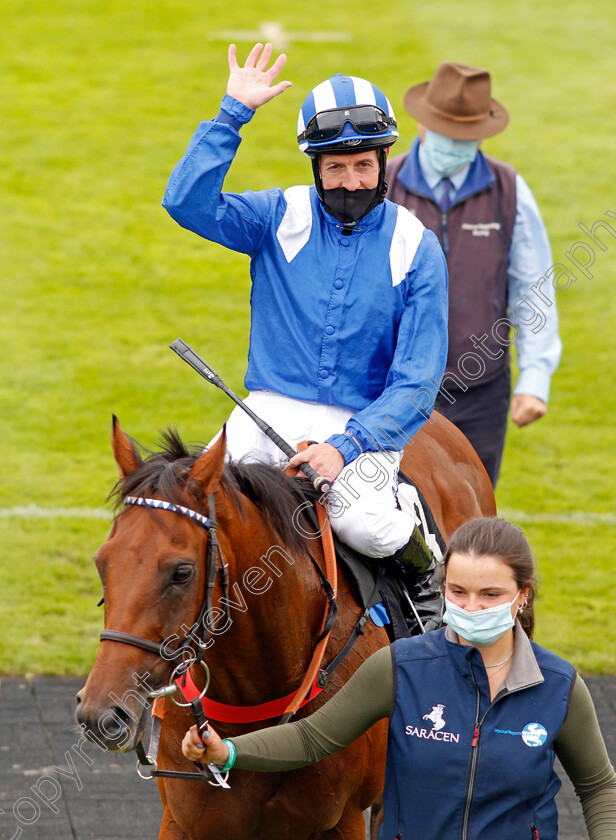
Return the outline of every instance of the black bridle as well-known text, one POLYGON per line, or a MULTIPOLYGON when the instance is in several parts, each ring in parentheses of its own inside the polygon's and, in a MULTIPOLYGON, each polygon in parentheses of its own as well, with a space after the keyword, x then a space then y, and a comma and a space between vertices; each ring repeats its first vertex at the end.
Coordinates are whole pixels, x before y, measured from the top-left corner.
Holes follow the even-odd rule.
POLYGON ((212 607, 214 589, 217 575, 219 576, 226 619, 230 621, 230 611, 228 598, 229 590, 229 575, 217 537, 217 528, 214 495, 209 493, 209 517, 182 505, 177 505, 163 500, 143 497, 127 496, 124 500, 124 506, 132 505, 173 512, 187 517, 207 530, 208 536, 206 555, 206 572, 205 595, 197 621, 177 647, 169 651, 167 642, 157 642, 121 631, 106 629, 100 633, 100 641, 114 641, 134 646, 155 654, 165 660, 187 659, 192 663, 201 661, 208 642, 212 634, 204 618, 212 607), (193 650, 193 642, 197 650, 193 650))

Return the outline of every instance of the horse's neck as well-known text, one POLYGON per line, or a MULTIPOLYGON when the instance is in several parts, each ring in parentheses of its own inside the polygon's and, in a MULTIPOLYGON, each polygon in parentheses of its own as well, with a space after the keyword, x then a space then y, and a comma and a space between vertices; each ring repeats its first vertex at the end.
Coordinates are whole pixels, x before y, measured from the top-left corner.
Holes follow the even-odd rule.
POLYGON ((299 684, 309 663, 324 609, 325 598, 308 552, 298 556, 283 546, 275 535, 264 534, 250 523, 231 539, 220 536, 224 557, 229 566, 229 593, 227 601, 231 622, 226 632, 217 635, 206 655, 212 674, 211 697, 232 704, 256 704, 288 693, 299 684))

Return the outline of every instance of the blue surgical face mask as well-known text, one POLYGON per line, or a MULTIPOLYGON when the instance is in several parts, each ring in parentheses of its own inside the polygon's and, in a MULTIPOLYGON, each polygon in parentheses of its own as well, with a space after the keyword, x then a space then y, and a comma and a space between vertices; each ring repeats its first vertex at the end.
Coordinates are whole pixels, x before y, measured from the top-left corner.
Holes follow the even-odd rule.
POLYGON ((466 165, 471 163, 475 159, 478 147, 478 141, 456 140, 426 129, 423 144, 424 151, 428 161, 434 170, 444 177, 448 177, 456 172, 466 165))
POLYGON ((506 631, 514 626, 511 608, 520 593, 518 592, 512 601, 486 609, 471 612, 463 609, 445 599, 446 610, 442 620, 449 625, 454 632, 468 642, 479 647, 488 645, 500 638, 506 631))

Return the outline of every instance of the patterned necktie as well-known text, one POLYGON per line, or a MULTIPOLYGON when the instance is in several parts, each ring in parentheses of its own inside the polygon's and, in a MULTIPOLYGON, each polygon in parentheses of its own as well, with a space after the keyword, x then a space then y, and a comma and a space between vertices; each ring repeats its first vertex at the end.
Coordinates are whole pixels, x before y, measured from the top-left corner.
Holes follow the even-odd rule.
POLYGON ((450 179, 444 176, 439 183, 443 189, 442 195, 440 199, 439 204, 444 214, 448 213, 452 204, 452 199, 453 185, 450 179))

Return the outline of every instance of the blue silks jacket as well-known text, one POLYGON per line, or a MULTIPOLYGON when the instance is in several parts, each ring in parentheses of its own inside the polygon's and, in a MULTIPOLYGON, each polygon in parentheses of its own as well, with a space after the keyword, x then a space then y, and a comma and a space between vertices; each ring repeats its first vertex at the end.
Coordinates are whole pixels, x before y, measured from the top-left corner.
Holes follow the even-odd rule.
POLYGON ((416 840, 532 840, 536 835, 543 840, 556 840, 558 827, 555 796, 561 784, 554 770, 554 741, 566 717, 575 677, 574 666, 529 640, 518 624, 513 663, 503 687, 491 702, 487 676, 479 649, 454 643, 447 628, 393 643, 395 704, 390 721, 384 803, 385 818, 379 837, 383 840, 416 840))
POLYGON ((446 263, 437 238, 406 210, 385 200, 363 218, 350 235, 343 234, 341 223, 323 209, 313 185, 235 194, 222 192, 223 181, 240 143, 239 125, 249 120, 253 112, 227 95, 222 102, 222 118, 201 123, 168 182, 163 205, 180 226, 251 257, 251 325, 246 387, 250 390, 268 390, 301 400, 347 407, 357 412, 348 422, 346 429, 328 439, 350 463, 362 451, 374 451, 380 448, 401 450, 430 414, 446 362, 448 296, 446 263))

